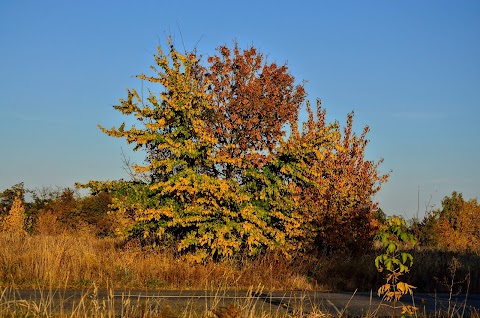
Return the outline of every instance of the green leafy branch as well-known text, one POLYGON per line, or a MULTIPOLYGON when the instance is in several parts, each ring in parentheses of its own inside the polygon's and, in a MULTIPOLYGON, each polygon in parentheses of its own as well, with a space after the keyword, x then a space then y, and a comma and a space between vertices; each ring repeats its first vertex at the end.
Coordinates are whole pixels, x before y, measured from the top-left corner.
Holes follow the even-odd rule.
MULTIPOLYGON (((407 232, 407 228, 405 220, 396 216, 393 216, 386 220, 383 226, 375 236, 374 239, 382 244, 384 252, 376 257, 375 262, 375 266, 379 272, 386 272, 385 277, 386 282, 378 290, 378 296, 383 295, 383 299, 389 302, 393 302, 393 314, 395 317, 395 311, 397 307, 396 303, 400 300, 402 296, 408 294, 413 295, 413 291, 416 287, 401 281, 401 276, 408 273, 413 263, 413 256, 404 250, 413 247, 416 243, 416 238, 411 234, 407 232)), ((418 308, 413 306, 402 306, 402 315, 407 314, 412 315, 418 308)))

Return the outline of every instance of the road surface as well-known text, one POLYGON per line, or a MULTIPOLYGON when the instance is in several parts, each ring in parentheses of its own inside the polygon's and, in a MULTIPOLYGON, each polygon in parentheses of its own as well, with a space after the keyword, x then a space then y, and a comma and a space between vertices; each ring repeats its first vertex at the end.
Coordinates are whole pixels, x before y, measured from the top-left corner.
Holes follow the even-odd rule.
MULTIPOLYGON (((367 316, 371 314, 378 316, 391 316, 393 310, 388 307, 389 303, 383 302, 377 295, 363 292, 353 293, 332 293, 305 291, 278 291, 272 292, 256 291, 164 291, 126 290, 122 291, 102 290, 18 290, 6 289, 0 301, 23 300, 35 303, 47 303, 58 311, 65 311, 72 308, 76 308, 82 303, 86 306, 113 306, 116 312, 120 312, 126 305, 133 306, 140 304, 146 304, 158 306, 167 306, 175 312, 182 312, 187 308, 192 311, 200 311, 219 310, 233 305, 243 311, 248 310, 268 311, 273 313, 286 312, 293 314, 300 313, 304 315, 313 312, 329 313, 335 316, 367 316)), ((456 295, 449 300, 449 294, 426 294, 416 293, 414 299, 406 296, 402 299, 404 305, 411 305, 415 303, 421 313, 448 312, 456 312, 459 316, 464 308, 467 311, 473 308, 480 311, 480 295, 456 295)))

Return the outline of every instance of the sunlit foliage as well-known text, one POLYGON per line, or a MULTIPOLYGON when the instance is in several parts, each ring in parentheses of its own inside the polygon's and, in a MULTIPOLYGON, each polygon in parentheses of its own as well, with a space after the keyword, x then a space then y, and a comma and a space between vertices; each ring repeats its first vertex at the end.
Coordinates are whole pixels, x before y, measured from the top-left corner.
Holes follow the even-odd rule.
POLYGON ((146 100, 134 89, 127 90, 127 98, 114 108, 125 115, 135 117, 140 126, 122 124, 117 128, 99 128, 109 136, 126 139, 137 150, 145 151, 146 159, 143 165, 133 165, 134 172, 142 177, 131 181, 91 182, 87 185, 93 192, 106 191, 112 194, 111 212, 117 217, 118 233, 125 238, 139 238, 145 246, 174 246, 178 253, 198 261, 227 258, 240 254, 253 256, 268 250, 276 251, 288 256, 301 251, 318 251, 325 248, 335 249, 356 248, 368 245, 375 229, 371 222, 373 208, 372 197, 388 177, 377 172, 378 164, 364 159, 367 127, 359 137, 353 131, 353 113, 348 116, 346 125, 342 131, 338 122, 326 123, 324 110, 319 101, 315 114, 307 103, 308 121, 299 129, 298 113, 307 96, 302 85, 296 85, 286 66, 265 62, 255 48, 240 50, 236 44, 232 51, 225 46, 218 48, 218 54, 208 58, 205 66, 196 54, 181 54, 169 41, 169 51, 165 53, 159 46, 153 76, 139 75, 140 79, 150 85, 159 85, 161 92, 151 90, 146 100))
POLYGON ((422 242, 425 245, 451 251, 473 253, 480 254, 480 206, 477 200, 473 199, 466 201, 463 197, 461 193, 453 192, 450 196, 446 196, 442 201, 442 208, 434 211, 426 215, 419 227, 421 232, 422 242))
POLYGON ((396 216, 387 219, 376 235, 375 240, 379 242, 384 248, 384 252, 375 258, 375 266, 379 272, 383 272, 385 276, 385 282, 378 290, 378 296, 387 301, 394 304, 386 306, 393 308, 392 317, 396 316, 396 310, 399 306, 402 310, 402 317, 404 314, 413 315, 418 308, 414 306, 406 305, 397 306, 403 295, 409 294, 413 297, 413 289, 417 288, 402 281, 402 276, 409 272, 413 262, 413 256, 405 250, 411 249, 415 245, 417 241, 413 234, 408 233, 405 220, 396 216))
POLYGON ((321 103, 317 100, 316 117, 307 103, 307 109, 309 116, 301 131, 294 125, 291 136, 279 151, 281 160, 290 161, 289 171, 296 171, 296 192, 295 197, 298 202, 298 207, 303 215, 303 219, 308 229, 304 232, 312 238, 315 248, 337 249, 347 249, 359 251, 369 245, 374 232, 376 228, 372 221, 376 206, 372 201, 372 197, 380 188, 381 184, 387 180, 388 174, 382 175, 378 172, 378 164, 365 159, 365 148, 368 143, 366 136, 369 127, 365 127, 361 135, 357 136, 353 131, 353 113, 349 114, 343 132, 338 122, 328 124, 325 119, 326 110, 321 107, 321 103))
POLYGON ((19 192, 13 201, 9 211, 7 215, 0 218, 0 231, 6 232, 16 236, 26 235, 25 226, 25 210, 22 198, 21 197, 21 193, 19 192))

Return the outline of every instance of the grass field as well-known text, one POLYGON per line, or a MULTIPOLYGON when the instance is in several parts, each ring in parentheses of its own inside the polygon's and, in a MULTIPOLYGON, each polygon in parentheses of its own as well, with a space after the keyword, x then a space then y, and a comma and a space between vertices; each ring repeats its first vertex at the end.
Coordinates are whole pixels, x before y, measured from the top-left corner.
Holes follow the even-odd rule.
MULTIPOLYGON (((55 235, 21 235, 0 231, 0 283, 2 287, 34 288, 38 286, 48 286, 56 288, 78 288, 91 287, 95 283, 99 288, 182 289, 198 289, 223 287, 231 289, 247 289, 252 286, 262 285, 269 290, 365 291, 376 290, 382 281, 382 277, 373 266, 374 252, 358 256, 340 255, 309 257, 288 260, 279 255, 269 254, 253 259, 233 259, 225 262, 200 264, 188 262, 174 257, 174 252, 155 250, 144 250, 140 246, 132 244, 123 245, 111 238, 100 238, 84 233, 62 233, 55 235)), ((415 263, 407 277, 409 282, 422 291, 436 292, 460 291, 480 292, 480 257, 473 255, 462 255, 446 252, 422 250, 414 252, 415 263), (456 267, 452 267, 452 259, 458 260, 456 267)))

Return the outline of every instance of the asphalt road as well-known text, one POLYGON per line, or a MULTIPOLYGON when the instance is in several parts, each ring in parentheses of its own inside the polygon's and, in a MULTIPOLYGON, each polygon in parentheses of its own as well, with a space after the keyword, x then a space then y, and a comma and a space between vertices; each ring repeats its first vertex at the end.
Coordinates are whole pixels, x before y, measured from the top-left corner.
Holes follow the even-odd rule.
MULTIPOLYGON (((365 316, 372 313, 378 316, 391 316, 393 310, 388 307, 389 303, 383 302, 376 294, 364 293, 336 293, 289 291, 266 292, 262 291, 153 291, 130 290, 126 291, 90 290, 5 290, 0 301, 15 300, 24 300, 37 303, 44 303, 63 311, 74 308, 81 303, 88 305, 94 304, 115 307, 116 312, 126 305, 145 304, 160 306, 168 306, 175 311, 183 311, 187 307, 195 311, 201 311, 216 310, 227 307, 231 304, 243 310, 257 310, 275 312, 306 313, 314 311, 332 314, 336 316, 365 316)), ((405 296, 402 300, 403 304, 408 305, 415 303, 421 313, 429 314, 440 311, 461 314, 464 309, 468 311, 473 308, 480 311, 480 295, 455 295, 449 300, 449 294, 426 294, 416 293, 414 299, 405 296)))

